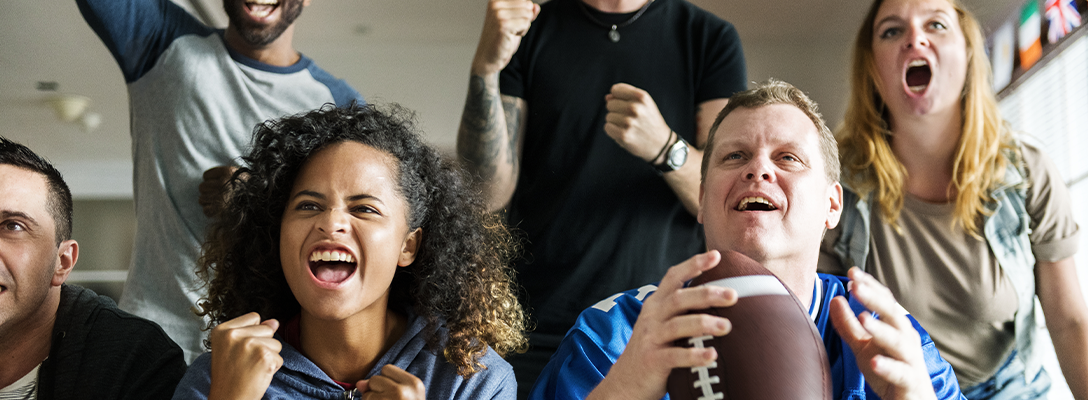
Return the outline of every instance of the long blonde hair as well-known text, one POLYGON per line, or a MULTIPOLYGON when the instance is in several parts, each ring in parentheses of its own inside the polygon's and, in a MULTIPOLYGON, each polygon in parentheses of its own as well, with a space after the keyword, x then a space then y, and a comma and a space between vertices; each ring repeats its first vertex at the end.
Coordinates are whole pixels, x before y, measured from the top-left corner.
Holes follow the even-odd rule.
MULTIPOLYGON (((962 224, 964 230, 979 237, 978 217, 989 214, 986 204, 992 201, 991 191, 1003 182, 1006 168, 1011 164, 1010 153, 1018 153, 1011 131, 1001 117, 996 98, 991 87, 991 72, 980 27, 974 16, 955 0, 947 0, 953 5, 966 41, 968 64, 961 102, 963 123, 960 138, 953 162, 953 175, 948 191, 956 195, 953 225, 962 224)), ((858 32, 852 58, 851 91, 844 121, 837 133, 844 175, 843 181, 863 199, 872 195, 884 220, 891 225, 898 227, 897 221, 903 205, 906 170, 893 153, 889 142, 892 138, 884 102, 876 88, 877 75, 872 46, 874 20, 883 0, 875 0, 858 32)))

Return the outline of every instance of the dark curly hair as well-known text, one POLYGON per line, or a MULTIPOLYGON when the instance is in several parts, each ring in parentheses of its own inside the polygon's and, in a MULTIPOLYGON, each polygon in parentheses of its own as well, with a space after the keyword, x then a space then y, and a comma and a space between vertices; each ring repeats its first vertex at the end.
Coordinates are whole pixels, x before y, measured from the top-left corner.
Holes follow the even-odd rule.
POLYGON ((525 317, 514 291, 513 270, 509 265, 517 247, 501 217, 488 213, 480 193, 472 189, 470 178, 458 166, 422 142, 413 122, 414 114, 398 106, 351 105, 340 109, 328 103, 320 109, 263 123, 255 129, 251 152, 243 158, 247 167, 240 168, 231 179, 229 199, 209 229, 197 273, 208 284, 208 296, 201 302, 202 314, 211 318, 210 327, 255 310, 265 318, 288 319, 300 312, 300 306, 288 286, 282 269, 279 247, 281 219, 296 177, 307 159, 321 149, 340 142, 358 142, 390 154, 396 159, 399 189, 408 206, 408 230, 422 228, 424 234, 414 263, 405 268, 397 268, 390 289, 390 306, 410 309, 426 321, 430 351, 443 350, 446 359, 458 368, 459 375, 467 377, 484 367, 479 362, 489 344, 498 354, 525 351, 525 317))

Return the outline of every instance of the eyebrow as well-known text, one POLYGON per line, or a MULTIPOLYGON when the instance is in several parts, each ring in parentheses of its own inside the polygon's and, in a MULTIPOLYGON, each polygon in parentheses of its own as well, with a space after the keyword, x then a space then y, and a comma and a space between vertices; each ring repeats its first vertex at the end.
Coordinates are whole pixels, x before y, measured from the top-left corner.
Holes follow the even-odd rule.
POLYGON ((34 218, 24 212, 16 211, 2 210, 0 213, 0 218, 4 219, 13 218, 13 217, 25 219, 29 221, 31 225, 35 225, 36 226, 41 225, 34 218))
MULTIPOLYGON (((294 195, 291 199, 293 200, 303 196, 307 196, 316 198, 320 200, 327 200, 327 198, 324 194, 309 190, 302 190, 294 195)), ((347 201, 356 201, 368 199, 372 199, 380 203, 384 204, 384 202, 379 198, 375 196, 367 194, 358 194, 347 197, 347 201)))
MULTIPOLYGON (((883 24, 890 21, 899 22, 906 21, 897 15, 889 15, 878 21, 874 24, 874 28, 880 27, 883 24)), ((950 16, 950 14, 945 10, 938 8, 927 10, 930 15, 935 14, 940 14, 946 16, 950 16)))

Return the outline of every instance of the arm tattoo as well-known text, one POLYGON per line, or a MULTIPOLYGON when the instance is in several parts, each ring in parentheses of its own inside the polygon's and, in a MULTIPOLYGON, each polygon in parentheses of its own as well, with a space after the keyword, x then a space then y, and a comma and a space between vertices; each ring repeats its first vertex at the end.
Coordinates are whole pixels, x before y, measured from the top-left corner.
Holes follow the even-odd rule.
MULTIPOLYGON (((473 75, 470 79, 469 88, 458 136, 457 149, 459 156, 467 162, 467 166, 481 178, 486 181, 492 179, 496 174, 501 155, 501 140, 506 132, 501 132, 497 119, 503 111, 497 87, 489 87, 489 83, 484 77, 473 75)), ((497 84, 497 80, 493 80, 491 84, 497 84)))
POLYGON ((507 130, 509 137, 508 152, 513 174, 517 176, 519 171, 519 167, 521 139, 523 134, 522 115, 522 109, 518 107, 516 100, 508 97, 502 99, 503 107, 507 124, 507 130))

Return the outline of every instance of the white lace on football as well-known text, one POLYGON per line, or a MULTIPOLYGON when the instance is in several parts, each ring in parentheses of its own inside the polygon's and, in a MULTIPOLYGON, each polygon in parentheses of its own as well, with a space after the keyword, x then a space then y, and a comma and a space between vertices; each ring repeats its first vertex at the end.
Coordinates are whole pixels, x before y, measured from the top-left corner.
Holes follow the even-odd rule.
MULTIPOLYGON (((710 376, 709 369, 718 367, 716 361, 713 361, 707 365, 691 368, 692 373, 697 375, 698 379, 694 382, 693 387, 702 390, 702 396, 698 397, 698 400, 720 400, 724 398, 724 394, 720 392, 715 392, 711 385, 720 383, 720 378, 717 376, 710 376)), ((703 336, 690 338, 688 341, 693 347, 699 349, 704 348, 704 341, 713 339, 712 335, 703 336)))

